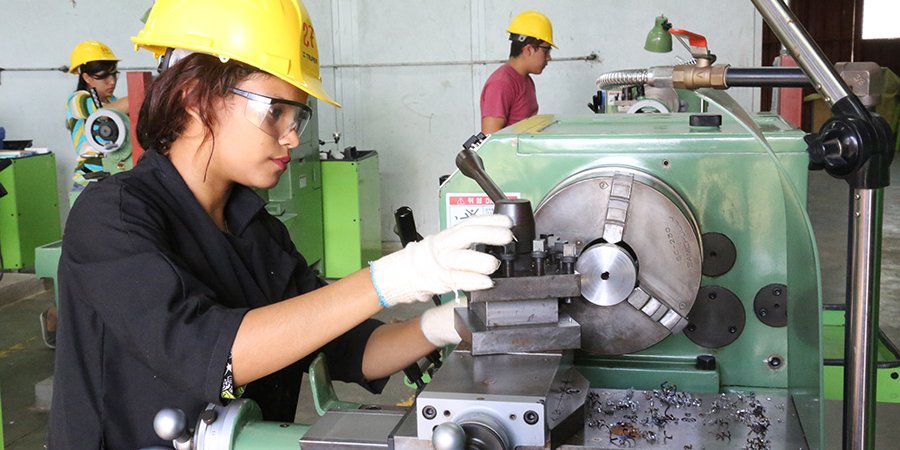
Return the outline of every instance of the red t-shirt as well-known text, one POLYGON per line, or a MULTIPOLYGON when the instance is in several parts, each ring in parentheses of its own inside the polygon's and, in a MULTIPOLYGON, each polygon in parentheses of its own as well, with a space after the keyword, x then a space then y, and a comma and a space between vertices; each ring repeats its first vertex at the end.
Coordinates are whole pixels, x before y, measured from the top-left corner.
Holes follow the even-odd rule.
POLYGON ((480 97, 481 111, 481 117, 502 117, 506 119, 506 125, 508 126, 538 113, 538 104, 536 99, 535 84, 529 75, 522 76, 508 64, 503 64, 489 77, 484 86, 480 97))

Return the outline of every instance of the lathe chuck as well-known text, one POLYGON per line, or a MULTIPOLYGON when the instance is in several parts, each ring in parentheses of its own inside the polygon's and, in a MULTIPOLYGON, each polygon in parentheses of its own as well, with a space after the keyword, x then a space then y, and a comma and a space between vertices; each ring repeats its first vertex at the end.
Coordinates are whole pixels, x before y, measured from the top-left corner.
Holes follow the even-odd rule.
POLYGON ((689 208, 675 190, 657 178, 636 169, 621 167, 607 167, 577 173, 561 182, 545 198, 534 213, 537 234, 552 234, 576 245, 579 259, 575 269, 581 274, 583 296, 561 306, 561 310, 567 313, 581 325, 582 350, 593 354, 610 355, 630 353, 646 349, 672 334, 680 332, 687 324, 686 317, 696 299, 701 277, 701 244, 699 228, 689 208))

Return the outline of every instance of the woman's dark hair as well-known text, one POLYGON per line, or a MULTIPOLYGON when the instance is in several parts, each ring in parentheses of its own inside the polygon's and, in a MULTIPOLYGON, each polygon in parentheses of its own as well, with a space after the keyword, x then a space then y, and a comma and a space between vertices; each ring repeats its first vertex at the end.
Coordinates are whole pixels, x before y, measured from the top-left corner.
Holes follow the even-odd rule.
POLYGON ((527 36, 523 42, 513 38, 513 36, 520 36, 518 35, 510 35, 511 42, 510 53, 509 57, 512 58, 516 57, 522 54, 524 48, 529 45, 540 45, 541 40, 533 37, 527 36))
POLYGON ((206 131, 205 139, 212 137, 212 130, 217 121, 217 110, 221 108, 221 100, 231 92, 228 90, 255 73, 265 73, 253 67, 233 60, 223 63, 219 58, 205 54, 195 53, 186 57, 168 69, 151 84, 141 106, 136 131, 139 142, 144 149, 166 154, 189 122, 188 108, 195 108, 206 131))
POLYGON ((76 90, 88 90, 89 86, 82 75, 85 73, 95 78, 103 78, 116 71, 117 67, 117 61, 91 61, 81 65, 78 75, 79 75, 76 90))

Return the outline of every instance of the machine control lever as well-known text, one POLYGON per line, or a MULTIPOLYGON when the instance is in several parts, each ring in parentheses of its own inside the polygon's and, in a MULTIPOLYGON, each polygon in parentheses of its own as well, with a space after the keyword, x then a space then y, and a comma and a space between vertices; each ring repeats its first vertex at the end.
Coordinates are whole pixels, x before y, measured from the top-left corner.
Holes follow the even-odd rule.
POLYGON ((188 427, 186 415, 182 410, 174 408, 164 408, 158 412, 154 418, 153 426, 156 433, 161 439, 168 441, 172 441, 173 445, 176 450, 190 450, 193 448, 192 443, 192 435, 188 427))
POLYGON ((458 424, 454 422, 445 422, 435 426, 432 436, 432 444, 435 450, 464 450, 466 442, 466 434, 463 428, 458 424))
POLYGON ((456 164, 460 171, 466 176, 476 181, 481 188, 490 198, 495 203, 508 198, 503 192, 486 173, 483 164, 482 160, 471 148, 465 148, 456 156, 456 164))
POLYGON ((526 199, 509 199, 495 182, 486 173, 482 160, 474 150, 479 146, 486 137, 480 133, 467 140, 462 151, 456 157, 456 165, 464 175, 476 181, 481 188, 495 204, 494 213, 507 215, 513 222, 512 230, 514 234, 516 243, 516 253, 520 255, 530 255, 532 251, 532 242, 535 236, 534 216, 530 201, 526 199))

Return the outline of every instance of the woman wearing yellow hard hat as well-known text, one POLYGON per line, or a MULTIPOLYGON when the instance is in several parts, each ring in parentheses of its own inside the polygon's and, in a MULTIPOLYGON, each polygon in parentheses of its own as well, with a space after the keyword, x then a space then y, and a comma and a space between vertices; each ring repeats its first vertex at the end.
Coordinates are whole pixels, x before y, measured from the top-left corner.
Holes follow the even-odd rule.
MULTIPOLYGON (((82 191, 87 184, 86 174, 103 171, 102 156, 89 145, 84 127, 86 121, 91 114, 99 108, 97 101, 105 108, 113 108, 128 114, 128 97, 116 98, 114 92, 118 77, 117 64, 119 60, 108 46, 96 40, 89 40, 77 44, 71 52, 70 59, 69 73, 78 75, 78 82, 75 91, 67 98, 67 108, 66 127, 70 134, 77 157, 73 177, 72 191, 82 191), (92 88, 97 94, 97 100, 92 98, 92 88)), ((50 307, 39 315, 43 342, 48 348, 55 348, 57 317, 56 307, 50 307)))
POLYGON ((116 98, 114 94, 118 78, 117 64, 119 60, 108 46, 98 41, 90 40, 77 44, 71 53, 69 73, 78 75, 77 87, 67 100, 67 119, 66 126, 69 131, 78 156, 75 168, 73 190, 81 190, 89 182, 84 178, 85 174, 102 170, 101 155, 88 144, 84 128, 86 119, 99 107, 112 108, 128 114, 128 97, 116 98), (92 98, 92 89, 97 93, 97 99, 92 98))
POLYGON ((153 434, 153 415, 163 407, 181 408, 193 422, 208 402, 220 403, 239 395, 257 401, 266 420, 293 421, 302 373, 318 351, 326 354, 333 377, 379 391, 386 377, 441 346, 458 342, 450 304, 428 310, 420 319, 386 325, 369 317, 392 305, 428 300, 435 293, 489 288, 497 259, 468 249, 474 243, 501 245, 511 240, 510 220, 502 215, 475 218, 373 262, 369 267, 325 287, 298 252, 281 222, 267 213, 263 202, 251 189, 273 187, 290 162, 290 152, 313 113, 306 103, 309 95, 336 105, 322 87, 315 32, 305 7, 296 0, 157 0, 142 31, 132 41, 164 59, 164 72, 152 84, 141 107, 137 133, 146 153, 133 170, 117 174, 86 188, 68 217, 60 265, 60 320, 49 448, 136 448, 167 444, 153 434))

